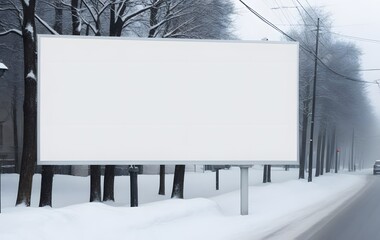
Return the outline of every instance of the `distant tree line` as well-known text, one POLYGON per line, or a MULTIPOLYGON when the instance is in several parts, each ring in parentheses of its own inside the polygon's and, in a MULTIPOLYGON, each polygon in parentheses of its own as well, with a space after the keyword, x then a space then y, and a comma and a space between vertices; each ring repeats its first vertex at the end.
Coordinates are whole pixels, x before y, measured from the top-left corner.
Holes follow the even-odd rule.
POLYGON ((352 133, 362 136, 370 136, 373 131, 378 129, 373 111, 366 93, 368 85, 376 86, 375 82, 367 81, 361 78, 360 50, 353 43, 335 39, 332 34, 330 17, 320 9, 308 9, 300 22, 301 28, 291 31, 290 36, 298 41, 301 46, 300 51, 300 93, 299 97, 300 131, 300 150, 299 157, 300 161, 299 174, 300 179, 305 178, 305 166, 309 164, 310 124, 312 111, 314 71, 315 67, 316 43, 316 34, 319 29, 318 53, 316 79, 316 87, 315 131, 313 144, 314 148, 312 166, 315 170, 316 177, 332 171, 337 172, 347 161, 346 165, 350 171, 354 170, 355 163, 362 166, 365 158, 369 159, 372 153, 369 149, 375 146, 371 144, 361 144, 353 145, 353 142, 358 141, 352 133), (317 30, 317 17, 321 18, 320 25, 317 30), (359 159, 357 152, 363 152, 359 159), (339 156, 344 154, 343 158, 339 156))

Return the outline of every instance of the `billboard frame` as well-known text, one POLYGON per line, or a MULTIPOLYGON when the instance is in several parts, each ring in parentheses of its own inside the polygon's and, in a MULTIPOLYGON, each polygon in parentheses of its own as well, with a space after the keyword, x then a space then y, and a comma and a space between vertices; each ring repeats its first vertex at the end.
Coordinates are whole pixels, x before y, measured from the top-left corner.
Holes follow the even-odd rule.
MULTIPOLYGON (((39 80, 37 83, 37 164, 40 165, 149 165, 166 164, 170 165, 179 164, 211 164, 209 165, 218 164, 241 165, 245 166, 255 164, 287 165, 298 165, 299 161, 299 133, 296 134, 297 148, 297 156, 296 161, 291 160, 271 161, 259 160, 245 161, 236 160, 232 159, 228 160, 220 160, 216 161, 212 160, 155 160, 151 161, 147 160, 129 160, 119 161, 121 160, 113 161, 112 160, 98 161, 94 160, 90 161, 77 161, 73 160, 61 161, 40 161, 40 136, 39 132, 40 126, 40 93, 41 95, 39 80)), ((271 44, 283 44, 296 45, 298 53, 299 51, 299 42, 273 41, 252 41, 230 40, 211 40, 189 39, 163 39, 141 38, 111 37, 82 36, 60 35, 52 35, 38 34, 38 56, 40 57, 41 46, 40 38, 57 38, 80 39, 110 39, 120 41, 126 41, 130 40, 139 41, 154 41, 177 42, 215 42, 219 43, 223 42, 232 43, 248 43, 271 44)), ((299 119, 299 97, 297 94, 297 104, 296 119, 299 119)), ((41 58, 39 57, 38 60, 38 73, 41 73, 41 58)), ((297 74, 296 88, 299 89, 299 74, 297 74)), ((297 55, 297 72, 299 72, 299 55, 297 55)), ((296 125, 299 126, 299 120, 296 125)), ((40 76, 38 75, 38 81, 40 76)))

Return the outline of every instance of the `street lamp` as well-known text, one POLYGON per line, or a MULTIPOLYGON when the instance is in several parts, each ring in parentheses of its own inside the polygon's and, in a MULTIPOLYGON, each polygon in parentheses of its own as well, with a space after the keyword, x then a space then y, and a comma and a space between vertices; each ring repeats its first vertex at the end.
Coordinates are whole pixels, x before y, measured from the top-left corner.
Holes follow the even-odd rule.
MULTIPOLYGON (((8 69, 6 65, 1 62, 0 63, 0 78, 4 75, 5 71, 9 70, 8 69)), ((0 214, 1 212, 1 171, 2 173, 1 159, 0 161, 0 214)))
POLYGON ((6 65, 1 62, 0 63, 0 77, 2 77, 4 75, 5 71, 9 70, 8 69, 6 65))

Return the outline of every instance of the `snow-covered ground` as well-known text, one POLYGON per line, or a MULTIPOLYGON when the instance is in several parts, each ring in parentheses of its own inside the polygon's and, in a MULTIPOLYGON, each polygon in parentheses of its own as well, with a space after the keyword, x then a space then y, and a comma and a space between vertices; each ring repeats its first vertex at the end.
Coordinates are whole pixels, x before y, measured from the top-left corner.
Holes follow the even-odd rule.
POLYGON ((140 206, 136 208, 129 208, 129 176, 117 177, 115 183, 115 203, 88 203, 89 195, 89 178, 56 175, 54 179, 53 198, 53 208, 37 208, 39 195, 40 175, 35 175, 32 199, 32 207, 13 207, 15 203, 18 175, 2 175, 2 212, 0 216, 0 240, 27 239, 33 240, 48 239, 93 239, 191 239, 262 239, 268 237, 272 239, 292 239, 359 191, 365 184, 370 170, 355 174, 326 174, 310 183, 304 180, 297 180, 297 170, 285 171, 281 168, 272 168, 272 183, 261 184, 262 170, 259 166, 250 170, 249 216, 240 216, 239 168, 220 171, 220 191, 215 191, 215 173, 210 172, 200 173, 185 173, 185 200, 170 199, 171 186, 173 176, 168 174, 166 178, 166 196, 158 196, 158 175, 139 175, 139 198, 140 206))

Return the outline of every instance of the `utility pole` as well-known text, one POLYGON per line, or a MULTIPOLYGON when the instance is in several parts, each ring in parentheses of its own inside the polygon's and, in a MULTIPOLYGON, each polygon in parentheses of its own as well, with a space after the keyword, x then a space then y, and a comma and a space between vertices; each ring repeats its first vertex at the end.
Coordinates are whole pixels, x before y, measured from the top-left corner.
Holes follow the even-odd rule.
POLYGON ((313 101, 312 108, 311 125, 310 142, 309 153, 309 157, 308 176, 308 182, 312 182, 312 177, 313 157, 313 142, 315 113, 316 99, 316 85, 317 75, 318 55, 319 33, 319 17, 317 20, 317 25, 316 44, 315 61, 314 72, 313 91, 313 101))

